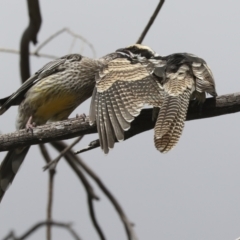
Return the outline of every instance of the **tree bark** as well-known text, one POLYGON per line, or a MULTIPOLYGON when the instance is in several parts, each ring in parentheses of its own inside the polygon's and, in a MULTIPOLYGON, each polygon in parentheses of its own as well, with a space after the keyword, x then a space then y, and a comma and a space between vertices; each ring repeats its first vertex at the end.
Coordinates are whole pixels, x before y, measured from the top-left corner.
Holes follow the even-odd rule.
MULTIPOLYGON (((95 133, 97 132, 96 125, 91 126, 90 127, 88 117, 84 122, 82 118, 74 118, 63 121, 54 123, 50 123, 42 126, 37 127, 33 129, 33 133, 22 130, 11 133, 5 134, 0 135, 0 151, 6 151, 10 149, 22 146, 32 145, 42 143, 72 138, 78 136, 95 133)), ((213 117, 239 112, 240 110, 240 92, 236 93, 225 95, 220 96, 216 98, 208 98, 203 105, 199 105, 195 101, 191 101, 189 107, 186 121, 193 120, 213 117)), ((125 140, 145 131, 149 130, 153 128, 155 123, 152 120, 152 109, 143 109, 140 115, 132 122, 131 127, 129 131, 125 132, 125 140)))

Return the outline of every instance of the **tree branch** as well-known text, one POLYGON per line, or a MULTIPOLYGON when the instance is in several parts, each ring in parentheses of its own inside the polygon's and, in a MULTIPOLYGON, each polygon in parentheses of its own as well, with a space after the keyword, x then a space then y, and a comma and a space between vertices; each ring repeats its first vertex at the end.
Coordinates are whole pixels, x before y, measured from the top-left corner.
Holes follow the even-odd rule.
POLYGON ((158 5, 157 6, 157 7, 154 12, 147 25, 141 35, 137 42, 139 44, 141 44, 149 30, 151 26, 155 20, 164 3, 166 1, 164 0, 160 0, 158 5))
MULTIPOLYGON (((119 216, 123 223, 129 240, 137 240, 137 238, 132 225, 128 219, 121 206, 113 195, 107 188, 101 180, 93 170, 86 165, 86 164, 80 157, 75 155, 72 151, 70 151, 66 153, 72 154, 71 155, 73 162, 67 158, 66 159, 72 168, 77 174, 78 176, 78 167, 75 165, 78 164, 80 168, 84 170, 96 183, 106 196, 113 205, 119 215, 119 216)), ((62 151, 67 146, 65 143, 61 142, 52 142, 54 143, 50 143, 59 151, 62 151)))
MULTIPOLYGON (((96 133, 97 130, 95 125, 91 126, 90 127, 88 117, 85 122, 80 118, 74 118, 63 121, 52 123, 37 127, 33 129, 33 134, 25 131, 27 130, 22 130, 11 133, 0 135, 0 151, 4 151, 12 149, 17 147, 37 144, 60 140, 67 139, 87 134, 96 133)), ((216 98, 208 98, 205 102, 200 109, 198 104, 192 100, 190 104, 187 116, 187 120, 193 120, 214 117, 227 114, 238 112, 240 111, 240 92, 236 93, 225 95, 220 96, 216 98)), ((152 109, 143 109, 140 115, 132 122, 131 127, 129 131, 125 132, 125 140, 134 136, 142 132, 149 130, 153 128, 155 123, 152 120, 152 109)))
POLYGON ((40 222, 34 225, 21 236, 17 238, 13 232, 11 232, 2 240, 23 240, 30 236, 32 234, 41 227, 50 225, 55 226, 62 228, 64 228, 69 231, 69 232, 73 237, 76 240, 81 240, 81 239, 76 232, 72 229, 71 224, 68 224, 60 222, 50 221, 52 222, 47 221, 41 222, 40 222))
POLYGON ((30 77, 30 73, 29 52, 29 46, 30 42, 33 42, 34 46, 37 42, 37 35, 41 25, 41 17, 39 4, 38 0, 27 0, 28 6, 29 19, 30 19, 28 27, 27 27, 22 36, 20 46, 20 53, 21 51, 20 58, 20 62, 21 78, 23 82, 29 78, 30 77))
POLYGON ((92 169, 88 167, 84 161, 80 158, 80 157, 76 159, 76 163, 82 168, 85 170, 85 171, 96 183, 106 196, 113 205, 115 208, 125 228, 128 238, 128 240, 136 240, 138 239, 134 231, 133 226, 127 217, 124 211, 121 206, 113 195, 107 188, 101 180, 92 169))
MULTIPOLYGON (((93 201, 95 200, 99 200, 99 199, 96 194, 95 194, 93 189, 85 176, 82 172, 76 165, 76 161, 80 160, 79 159, 79 157, 74 154, 70 149, 69 151, 65 153, 64 157, 67 161, 68 163, 78 176, 79 178, 82 182, 85 188, 87 195, 87 199, 89 211, 90 216, 93 224, 101 240, 105 240, 106 239, 100 226, 98 223, 95 213, 93 201)), ((59 152, 63 151, 67 146, 65 143, 61 142, 52 142, 51 145, 56 148, 59 152)))
MULTIPOLYGON (((55 169, 50 169, 49 172, 48 193, 48 197, 47 212, 47 221, 50 222, 52 221, 52 215, 53 197, 54 179, 55 173, 56 173, 55 169)), ((43 144, 39 144, 39 147, 44 158, 47 164, 48 164, 52 161, 45 145, 43 144)), ((47 240, 51 240, 51 225, 47 225, 46 231, 47 240)))
MULTIPOLYGON (((40 57, 51 59, 55 59, 60 57, 58 56, 53 55, 42 53, 37 53, 37 54, 34 52, 29 52, 30 57, 31 56, 40 57)), ((9 53, 16 54, 20 54, 20 51, 15 49, 4 48, 0 48, 0 52, 9 53)))
POLYGON ((46 165, 43 168, 44 171, 48 169, 50 170, 55 169, 56 169, 56 167, 59 161, 66 153, 67 152, 73 148, 83 137, 84 136, 81 136, 76 139, 75 139, 73 143, 69 145, 64 149, 62 150, 58 156, 54 160, 48 161, 46 165))
POLYGON ((87 45, 91 49, 94 59, 96 56, 96 52, 94 46, 86 39, 80 35, 74 32, 68 28, 64 28, 59 30, 58 31, 51 35, 37 47, 33 53, 33 54, 37 56, 40 55, 39 52, 39 51, 51 41, 55 38, 57 37, 61 34, 65 32, 72 36, 74 40, 75 39, 79 39, 80 40, 87 45))

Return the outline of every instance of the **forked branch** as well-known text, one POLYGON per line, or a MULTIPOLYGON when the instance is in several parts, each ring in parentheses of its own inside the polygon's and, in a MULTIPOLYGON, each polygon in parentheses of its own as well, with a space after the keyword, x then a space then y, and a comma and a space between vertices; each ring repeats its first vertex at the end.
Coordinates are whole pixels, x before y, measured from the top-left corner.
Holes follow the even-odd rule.
POLYGON ((78 235, 73 229, 70 224, 60 222, 50 221, 52 222, 46 221, 42 221, 44 222, 40 222, 34 225, 28 230, 25 233, 18 237, 15 236, 14 232, 10 232, 3 240, 24 240, 26 239, 40 228, 44 226, 48 226, 49 225, 59 227, 67 230, 72 236, 75 240, 81 240, 81 239, 78 235))

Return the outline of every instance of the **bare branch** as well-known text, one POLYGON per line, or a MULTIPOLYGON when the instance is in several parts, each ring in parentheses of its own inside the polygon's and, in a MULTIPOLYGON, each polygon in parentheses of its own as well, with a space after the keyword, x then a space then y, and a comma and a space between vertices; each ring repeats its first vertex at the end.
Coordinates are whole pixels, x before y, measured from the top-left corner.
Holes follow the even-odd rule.
POLYGON ((165 1, 166 0, 160 0, 158 5, 153 14, 144 30, 141 35, 137 42, 139 44, 141 44, 150 28, 158 14, 162 7, 165 1))
POLYGON ((51 222, 46 221, 42 221, 34 225, 21 236, 17 238, 13 232, 11 232, 2 240, 23 240, 27 238, 37 230, 41 227, 50 225, 66 229, 72 236, 75 240, 81 240, 81 239, 78 235, 73 229, 70 224, 60 222, 50 221, 51 222))
MULTIPOLYGON (((76 38, 75 37, 72 39, 72 43, 71 43, 68 53, 69 51, 69 55, 71 53, 73 48, 74 48, 76 42, 76 38)), ((80 52, 82 52, 81 50, 80 52)))
MULTIPOLYGON (((51 169, 49 172, 49 179, 48 192, 48 196, 47 213, 47 221, 50 222, 52 221, 52 214, 53 196, 53 189, 54 183, 55 169, 51 169)), ((43 156, 47 164, 51 162, 51 159, 46 147, 45 146, 44 144, 39 144, 40 149, 43 156)), ((47 225, 47 230, 46 228, 47 234, 47 240, 51 240, 51 225, 47 225)))
MULTIPOLYGON (((67 28, 63 28, 50 36, 37 47, 33 52, 29 52, 29 46, 30 40, 25 37, 22 39, 21 46, 21 51, 14 49, 4 48, 0 48, 0 52, 10 53, 15 54, 20 54, 22 59, 24 58, 25 62, 27 53, 30 56, 41 57, 51 59, 55 59, 60 57, 58 56, 53 55, 49 54, 41 53, 39 51, 51 41, 55 38, 61 34, 65 32, 72 36, 73 37, 73 41, 70 47, 70 49, 72 49, 75 43, 76 39, 80 39, 82 43, 84 43, 88 45, 92 52, 94 59, 96 56, 96 52, 92 44, 87 40, 80 35, 77 34, 67 28), (25 41, 23 44, 23 40, 25 41)), ((30 72, 29 68, 30 70, 29 59, 26 63, 22 62, 21 64, 21 68, 23 67, 25 68, 21 70, 29 73, 29 74, 26 74, 26 76, 30 76, 30 72), (27 63, 28 63, 29 66, 27 71, 27 63)), ((81 43, 81 47, 80 54, 83 50, 83 46, 81 43)))
POLYGON ((88 199, 89 213, 91 217, 92 222, 95 228, 98 233, 99 236, 101 240, 106 240, 105 236, 104 236, 103 232, 100 227, 100 226, 97 221, 94 208, 93 202, 89 195, 88 194, 88 199))
POLYGON ((52 161, 48 151, 44 144, 39 144, 39 147, 41 152, 44 157, 45 161, 48 163, 52 161))
MULTIPOLYGON (((90 127, 88 118, 84 121, 80 118, 75 118, 53 123, 37 127, 33 129, 33 134, 28 133, 24 130, 17 131, 13 133, 11 133, 0 135, 0 151, 5 151, 14 148, 22 146, 26 146, 54 141, 67 139, 87 134, 96 133, 97 131, 95 124, 90 127)), ((187 120, 191 120, 200 119, 219 116, 232 113, 239 112, 240 110, 240 93, 232 93, 234 94, 223 95, 216 98, 210 98, 206 99, 205 103, 201 107, 201 112, 198 104, 193 104, 196 102, 191 100, 187 116, 187 120)), ((140 115, 132 122, 130 130, 125 132, 125 140, 145 131, 149 130, 153 128, 155 123, 152 120, 152 109, 143 109, 140 115)))
POLYGON ((81 136, 79 137, 75 140, 74 140, 72 144, 68 145, 64 150, 60 152, 59 156, 53 160, 48 162, 47 165, 46 164, 43 168, 44 171, 48 169, 56 169, 56 166, 61 158, 62 157, 64 156, 66 152, 67 152, 75 146, 83 137, 84 136, 81 136))
POLYGON ((51 41, 62 33, 66 31, 66 29, 64 28, 59 30, 58 31, 51 35, 44 41, 40 44, 38 46, 33 53, 33 54, 38 55, 39 55, 39 51, 51 41))
MULTIPOLYGON (((54 186, 54 182, 55 170, 53 169, 54 170, 50 170, 49 173, 48 190, 48 195, 47 212, 47 221, 52 221, 52 217, 53 201, 54 186)), ((48 225, 47 228, 47 235, 46 239, 49 240, 53 239, 52 238, 51 229, 51 225, 48 225)))
MULTIPOLYGON (((71 151, 66 152, 64 156, 67 161, 72 168, 77 174, 81 180, 86 190, 87 194, 87 199, 88 203, 89 211, 91 218, 93 224, 101 240, 105 240, 104 234, 99 225, 96 218, 94 209, 93 200, 97 200, 99 199, 95 194, 92 188, 78 167, 76 166, 75 162, 78 161, 79 158, 70 150, 71 151)), ((68 146, 62 142, 52 142, 54 143, 50 143, 59 151, 65 150, 64 149, 68 146)))
POLYGON ((33 54, 38 55, 39 55, 39 51, 51 41, 55 38, 61 34, 65 32, 72 36, 75 40, 76 38, 80 40, 84 43, 88 45, 92 52, 95 59, 96 55, 96 52, 92 44, 86 39, 80 35, 75 33, 71 30, 68 28, 64 28, 60 30, 51 35, 37 47, 33 53, 33 54))
MULTIPOLYGON (((87 166, 81 158, 76 156, 72 151, 68 151, 70 152, 66 152, 71 154, 74 161, 73 163, 66 158, 66 159, 71 166, 75 164, 75 163, 79 164, 80 167, 84 169, 87 174, 93 179, 104 193, 108 198, 115 208, 119 215, 119 216, 123 223, 129 240, 137 240, 136 234, 135 234, 131 224, 120 205, 111 193, 103 183, 99 177, 87 166)), ((52 145, 57 148, 57 150, 61 151, 67 146, 62 142, 53 142, 52 145)), ((92 216, 93 218, 94 216, 94 212, 91 212, 92 216)), ((72 170, 76 171, 75 166, 72 170)), ((88 202, 90 203, 92 209, 92 202, 88 202)), ((90 201, 89 197, 87 201, 90 201)))
POLYGON ((77 154, 78 154, 89 151, 96 148, 100 147, 100 143, 99 139, 98 139, 91 141, 88 146, 79 150, 74 153, 77 154))
MULTIPOLYGON (((94 191, 93 187, 91 185, 86 178, 80 169, 76 166, 75 162, 77 158, 74 153, 70 150, 71 151, 66 152, 64 156, 64 157, 72 169, 77 175, 79 178, 79 179, 83 184, 85 188, 88 195, 91 196, 92 199, 99 200, 99 198, 94 191)), ((51 145, 57 150, 61 152, 68 146, 66 144, 60 141, 56 142, 52 142, 51 145)))
MULTIPOLYGON (((55 59, 59 57, 58 56, 41 53, 37 53, 39 54, 37 55, 33 52, 29 52, 30 57, 31 56, 40 57, 51 59, 55 59)), ((20 51, 19 50, 4 48, 0 48, 0 52, 10 53, 15 54, 20 54, 20 51)))
POLYGON ((80 35, 79 35, 75 33, 69 29, 67 27, 66 31, 71 35, 76 38, 80 39, 89 46, 93 53, 93 57, 95 58, 96 56, 96 52, 93 46, 93 45, 80 35))
POLYGON ((33 134, 28 132, 24 129, 13 133, 1 135, 0 136, 0 151, 5 151, 20 145, 25 146, 29 145, 49 142, 54 141, 67 139, 80 136, 85 134, 85 133, 89 134, 90 132, 95 133, 96 131, 96 126, 89 126, 89 121, 83 121, 78 118, 73 118, 64 121, 51 123, 40 126, 33 129, 33 134), (13 141, 13 145, 9 141, 13 141), (84 133, 79 135, 79 132, 84 133), (66 133, 68 136, 66 138, 66 133), (71 133, 70 136, 68 133, 71 133))
POLYGON ((137 240, 136 234, 135 233, 133 229, 133 225, 128 219, 121 206, 113 195, 107 188, 101 180, 91 168, 89 168, 83 160, 80 157, 76 159, 76 161, 88 174, 97 184, 115 208, 125 228, 128 238, 128 240, 137 240))
POLYGON ((29 17, 30 21, 28 26, 24 32, 21 39, 20 48, 20 53, 21 51, 20 58, 20 62, 21 78, 23 83, 26 80, 30 77, 30 73, 29 52, 29 48, 30 42, 33 42, 34 46, 37 42, 37 35, 41 25, 41 17, 39 4, 38 0, 27 0, 29 17))

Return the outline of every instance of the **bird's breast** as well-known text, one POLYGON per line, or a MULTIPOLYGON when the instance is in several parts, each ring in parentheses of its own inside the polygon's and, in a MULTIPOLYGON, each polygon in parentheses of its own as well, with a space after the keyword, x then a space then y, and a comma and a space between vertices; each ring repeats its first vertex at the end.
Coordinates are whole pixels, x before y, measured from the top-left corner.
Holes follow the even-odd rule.
POLYGON ((47 121, 54 118, 54 120, 61 120, 66 118, 70 115, 76 104, 76 96, 69 94, 62 94, 58 96, 53 96, 47 99, 47 101, 43 99, 43 104, 38 107, 34 115, 35 118, 42 118, 47 120, 45 121, 47 121))

